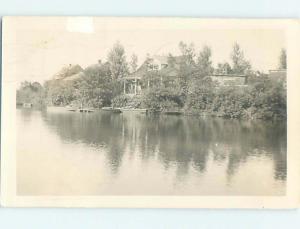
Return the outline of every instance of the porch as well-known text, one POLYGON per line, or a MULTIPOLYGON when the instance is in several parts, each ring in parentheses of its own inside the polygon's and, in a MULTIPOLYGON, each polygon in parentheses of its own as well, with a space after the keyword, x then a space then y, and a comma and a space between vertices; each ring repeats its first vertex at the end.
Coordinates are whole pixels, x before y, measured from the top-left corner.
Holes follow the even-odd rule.
POLYGON ((141 94, 142 89, 142 85, 141 80, 140 78, 132 77, 127 77, 123 79, 123 93, 126 95, 137 95, 141 94))

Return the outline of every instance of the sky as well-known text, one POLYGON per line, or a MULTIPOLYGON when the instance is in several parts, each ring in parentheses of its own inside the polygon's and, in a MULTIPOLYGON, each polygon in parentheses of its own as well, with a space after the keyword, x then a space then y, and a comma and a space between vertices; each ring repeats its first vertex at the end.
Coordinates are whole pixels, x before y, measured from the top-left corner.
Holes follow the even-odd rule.
POLYGON ((63 66, 71 64, 78 64, 84 68, 101 60, 105 61, 108 53, 115 42, 119 41, 124 46, 128 62, 134 52, 138 57, 138 64, 142 64, 148 52, 151 55, 166 55, 170 52, 174 55, 180 55, 178 45, 180 41, 188 43, 194 42, 197 54, 205 44, 212 48, 212 59, 214 67, 220 62, 230 61, 230 55, 233 45, 236 41, 243 50, 246 58, 252 65, 253 69, 266 72, 271 69, 277 69, 281 49, 285 47, 285 34, 282 27, 260 21, 252 22, 237 20, 232 21, 222 20, 205 20, 181 18, 118 18, 54 17, 18 17, 4 20, 3 56, 6 64, 14 67, 14 74, 16 81, 21 82, 25 80, 43 82, 53 77, 63 66))

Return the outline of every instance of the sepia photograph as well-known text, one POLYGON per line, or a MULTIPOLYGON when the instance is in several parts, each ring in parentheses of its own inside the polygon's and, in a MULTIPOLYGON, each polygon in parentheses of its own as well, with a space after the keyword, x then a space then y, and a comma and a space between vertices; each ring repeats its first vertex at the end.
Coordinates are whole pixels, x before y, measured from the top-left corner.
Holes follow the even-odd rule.
POLYGON ((290 54, 286 22, 271 23, 262 21, 240 23, 240 19, 226 24, 220 20, 201 20, 162 18, 43 17, 10 17, 7 28, 4 20, 4 81, 14 89, 14 99, 9 101, 12 107, 15 133, 12 180, 3 182, 13 183, 14 196, 20 197, 107 196, 131 196, 188 197, 199 196, 232 197, 251 196, 282 197, 287 196, 288 171, 287 96, 287 78, 290 54))

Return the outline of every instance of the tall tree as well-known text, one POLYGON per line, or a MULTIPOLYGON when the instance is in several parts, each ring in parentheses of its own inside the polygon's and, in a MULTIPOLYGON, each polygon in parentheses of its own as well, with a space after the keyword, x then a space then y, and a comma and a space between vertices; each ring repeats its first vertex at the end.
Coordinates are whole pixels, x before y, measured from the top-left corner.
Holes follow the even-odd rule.
POLYGON ((84 103, 87 103, 86 106, 98 107, 110 105, 110 102, 113 96, 113 86, 112 82, 111 73, 109 66, 104 64, 105 65, 94 65, 87 67, 84 71, 84 77, 82 77, 78 85, 78 89, 79 95, 78 93, 79 100, 85 99, 84 103))
POLYGON ((232 69, 229 63, 227 62, 223 62, 225 63, 218 63, 216 70, 216 73, 219 74, 230 74, 232 73, 232 69))
POLYGON ((119 41, 117 41, 114 45, 112 49, 110 51, 108 55, 108 61, 110 65, 110 68, 112 76, 113 79, 116 80, 121 78, 128 74, 128 64, 126 60, 125 50, 123 46, 121 45, 119 41))
POLYGON ((238 74, 244 74, 249 70, 251 69, 251 66, 249 61, 245 59, 243 51, 238 43, 235 43, 233 46, 233 50, 231 54, 231 57, 233 65, 232 69, 233 73, 238 74))
POLYGON ((194 59, 195 57, 195 47, 193 43, 187 44, 181 41, 179 44, 179 48, 183 57, 184 57, 184 59, 187 65, 194 65, 195 63, 194 59))
POLYGON ((131 71, 131 72, 135 72, 137 69, 137 67, 138 65, 137 66, 138 58, 136 54, 132 54, 130 63, 131 71))
POLYGON ((200 52, 198 57, 197 60, 197 65, 200 76, 205 76, 209 75, 213 73, 212 61, 211 58, 212 54, 211 49, 210 47, 205 45, 200 52))
POLYGON ((176 61, 175 57, 170 53, 168 55, 167 63, 168 61, 168 66, 173 67, 171 68, 175 67, 176 61))
POLYGON ((281 49, 279 64, 279 68, 282 69, 287 69, 287 58, 286 51, 285 49, 281 49))
POLYGON ((31 103, 35 106, 42 106, 44 102, 44 89, 40 83, 38 82, 32 82, 24 81, 23 83, 22 81, 20 88, 17 90, 16 99, 17 104, 27 103, 31 103))
POLYGON ((185 101, 186 96, 188 93, 189 88, 189 84, 193 81, 195 70, 195 59, 194 61, 195 55, 195 48, 193 43, 187 44, 181 41, 179 44, 179 49, 181 53, 181 57, 179 59, 179 68, 178 79, 178 83, 180 90, 180 95, 181 93, 183 99, 181 100, 185 101))

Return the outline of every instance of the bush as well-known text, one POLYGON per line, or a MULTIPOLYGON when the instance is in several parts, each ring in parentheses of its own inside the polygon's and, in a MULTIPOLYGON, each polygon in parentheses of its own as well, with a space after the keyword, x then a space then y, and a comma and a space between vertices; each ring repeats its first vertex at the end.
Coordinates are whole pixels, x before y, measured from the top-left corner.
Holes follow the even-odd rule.
POLYGON ((251 105, 251 98, 248 92, 248 88, 226 87, 222 87, 217 90, 216 95, 213 101, 212 107, 212 111, 216 113, 219 117, 220 116, 228 118, 242 118, 247 116, 247 110, 251 105))
POLYGON ((205 80, 199 81, 190 86, 190 90, 188 94, 185 106, 186 113, 199 114, 203 113, 207 114, 207 113, 222 117, 231 118, 272 119, 286 119, 286 91, 284 82, 276 81, 272 80, 264 76, 262 77, 252 78, 247 87, 226 86, 218 87, 205 80))
POLYGON ((140 108, 141 106, 141 102, 142 104, 141 97, 139 96, 135 96, 131 97, 127 95, 120 95, 116 97, 112 100, 112 106, 115 107, 123 107, 140 108))
POLYGON ((253 117, 261 119, 285 119, 287 115, 286 112, 287 107, 286 106, 286 90, 283 83, 281 82, 270 80, 266 82, 260 82, 256 83, 251 86, 252 103, 253 111, 253 117), (257 90, 258 87, 261 90, 257 90))
POLYGON ((30 82, 24 81, 26 82, 22 82, 20 87, 17 91, 16 96, 16 102, 17 104, 30 103, 34 106, 37 107, 41 107, 46 105, 45 102, 45 93, 43 87, 37 82, 30 82))
POLYGON ((183 102, 179 92, 176 89, 172 88, 168 88, 161 86, 159 87, 154 87, 147 90, 142 96, 142 106, 149 109, 153 111, 158 111, 171 110, 169 109, 175 110, 179 109, 183 107, 183 102))
POLYGON ((112 106, 115 107, 125 107, 127 104, 130 98, 129 96, 125 95, 119 95, 112 99, 112 106))
POLYGON ((188 93, 185 105, 185 109, 187 113, 197 113, 203 112, 208 113, 206 112, 211 112, 212 108, 213 101, 215 96, 216 85, 212 82, 210 78, 204 78, 200 80, 195 80, 189 87, 189 93, 188 93))

